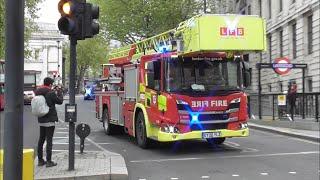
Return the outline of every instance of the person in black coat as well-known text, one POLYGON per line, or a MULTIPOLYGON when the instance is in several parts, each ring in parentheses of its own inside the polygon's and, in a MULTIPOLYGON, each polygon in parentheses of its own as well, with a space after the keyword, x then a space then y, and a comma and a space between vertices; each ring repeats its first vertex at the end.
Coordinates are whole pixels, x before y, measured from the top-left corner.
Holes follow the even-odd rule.
POLYGON ((37 151, 38 159, 38 166, 41 166, 46 165, 46 167, 50 167, 55 166, 58 164, 54 162, 53 162, 51 158, 52 156, 52 142, 55 126, 55 122, 59 121, 58 120, 58 117, 57 112, 55 106, 55 104, 62 104, 63 102, 63 90, 60 88, 56 88, 52 89, 54 81, 52 78, 48 77, 44 79, 44 85, 40 87, 35 90, 35 94, 36 96, 41 95, 43 95, 49 108, 49 112, 44 116, 40 117, 38 117, 38 122, 40 126, 40 134, 39 138, 37 151), (46 162, 43 158, 43 145, 45 141, 47 141, 46 152, 46 162))
POLYGON ((293 82, 289 84, 288 90, 288 94, 287 96, 290 107, 290 112, 292 120, 293 120, 294 114, 294 110, 296 106, 297 90, 297 84, 294 82, 293 82))

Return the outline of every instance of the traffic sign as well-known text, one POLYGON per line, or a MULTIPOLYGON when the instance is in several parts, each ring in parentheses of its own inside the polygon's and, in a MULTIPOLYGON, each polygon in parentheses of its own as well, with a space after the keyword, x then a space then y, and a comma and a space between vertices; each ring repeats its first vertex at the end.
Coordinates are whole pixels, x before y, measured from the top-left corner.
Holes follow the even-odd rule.
POLYGON ((277 74, 282 75, 289 73, 289 71, 293 68, 293 64, 290 63, 289 59, 285 57, 280 57, 282 58, 276 58, 273 64, 272 65, 272 66, 274 70, 277 74))

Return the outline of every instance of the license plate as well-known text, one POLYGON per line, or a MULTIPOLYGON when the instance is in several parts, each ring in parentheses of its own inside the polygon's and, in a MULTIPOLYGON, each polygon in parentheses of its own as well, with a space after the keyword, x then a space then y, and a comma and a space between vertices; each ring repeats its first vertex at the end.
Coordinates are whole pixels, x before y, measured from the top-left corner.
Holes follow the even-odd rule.
POLYGON ((202 138, 205 139, 219 137, 221 136, 221 132, 219 131, 215 132, 203 132, 202 134, 202 138))

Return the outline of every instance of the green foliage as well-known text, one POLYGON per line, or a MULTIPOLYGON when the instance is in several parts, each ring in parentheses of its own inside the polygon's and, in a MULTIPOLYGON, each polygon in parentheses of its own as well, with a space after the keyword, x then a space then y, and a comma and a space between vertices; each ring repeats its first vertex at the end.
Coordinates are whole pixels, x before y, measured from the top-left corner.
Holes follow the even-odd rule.
MULTIPOLYGON (((38 10, 37 5, 43 1, 44 0, 26 0, 25 3, 25 14, 27 14, 25 17, 25 43, 27 43, 27 42, 30 37, 32 32, 36 30, 37 30, 37 26, 35 25, 34 21, 37 17, 36 13, 37 13, 38 10)), ((5 53, 4 54, 5 48, 5 0, 0 0, 0 59, 4 59, 5 53)), ((28 52, 26 50, 26 56, 28 56, 28 52)))
MULTIPOLYGON (((106 41, 102 38, 98 36, 97 37, 84 40, 80 41, 78 41, 77 48, 77 84, 82 85, 83 79, 85 75, 89 75, 91 77, 97 77, 101 72, 101 64, 105 63, 109 45, 107 41, 106 41)), ((66 71, 68 75, 69 73, 70 61, 70 53, 69 44, 65 44, 64 47, 64 55, 66 58, 66 71)))
POLYGON ((150 37, 174 28, 181 22, 199 13, 202 8, 202 1, 194 0, 90 0, 94 3, 100 5, 100 18, 99 18, 101 33, 109 39, 113 39, 128 44, 133 43, 144 38, 150 37))

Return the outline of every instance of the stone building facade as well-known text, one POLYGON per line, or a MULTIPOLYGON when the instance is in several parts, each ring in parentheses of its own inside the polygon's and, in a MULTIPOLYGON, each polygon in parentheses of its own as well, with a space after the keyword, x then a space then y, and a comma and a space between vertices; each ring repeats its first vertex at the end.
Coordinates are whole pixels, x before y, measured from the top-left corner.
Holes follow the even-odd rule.
POLYGON ((43 84, 43 79, 46 77, 50 77, 55 78, 57 83, 61 83, 62 73, 62 44, 65 39, 65 37, 61 35, 55 24, 46 23, 42 23, 38 22, 38 30, 32 34, 27 47, 30 52, 30 57, 26 58, 25 61, 24 68, 25 72, 36 72, 37 85, 43 84))
MULTIPOLYGON (((252 69, 252 92, 258 92, 258 70, 255 66, 257 62, 268 63, 272 63, 277 57, 287 57, 293 63, 304 63, 308 65, 305 78, 305 92, 320 92, 320 17, 319 0, 233 0, 233 3, 229 3, 230 9, 234 12, 228 12, 226 13, 246 14, 262 16, 266 20, 267 34, 267 52, 250 54, 249 59, 252 69)), ((291 81, 295 81, 298 86, 298 92, 302 92, 302 70, 298 69, 293 69, 287 74, 282 76, 278 75, 271 69, 263 69, 261 72, 262 93, 279 93, 287 90, 288 83, 291 81)))

